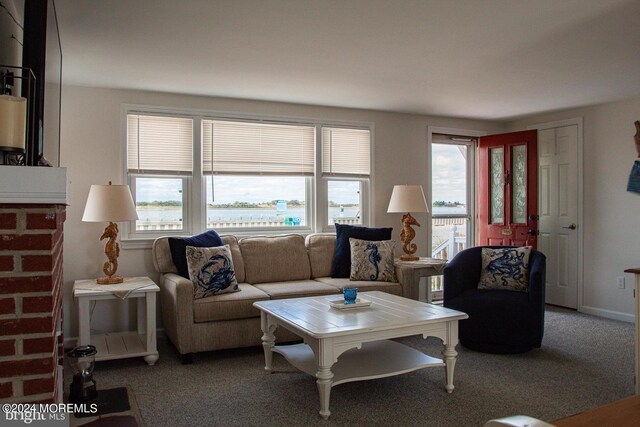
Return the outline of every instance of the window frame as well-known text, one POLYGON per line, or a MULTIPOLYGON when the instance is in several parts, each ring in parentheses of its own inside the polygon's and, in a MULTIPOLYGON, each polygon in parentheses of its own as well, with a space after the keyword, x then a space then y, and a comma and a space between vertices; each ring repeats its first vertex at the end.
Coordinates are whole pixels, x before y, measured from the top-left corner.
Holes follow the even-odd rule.
POLYGON ((315 130, 314 153, 315 157, 314 174, 306 177, 306 225, 298 227, 247 227, 225 228, 218 230, 222 233, 240 236, 282 234, 288 232, 307 234, 315 232, 335 232, 335 226, 326 226, 328 217, 327 180, 357 180, 361 182, 362 227, 373 223, 373 197, 372 193, 375 155, 374 151, 375 125, 369 122, 328 120, 304 117, 259 115, 184 108, 162 107, 133 104, 121 104, 121 152, 123 180, 131 186, 133 193, 135 185, 127 168, 127 116, 131 114, 152 115, 189 118, 193 119, 193 171, 191 176, 183 175, 164 175, 140 174, 149 177, 168 178, 181 177, 185 178, 183 189, 183 230, 149 230, 139 231, 135 230, 135 222, 124 222, 121 235, 124 249, 149 248, 154 238, 170 235, 192 235, 207 231, 206 176, 203 172, 203 161, 202 120, 225 120, 313 126, 315 130), (331 127, 365 129, 370 130, 370 153, 371 171, 369 178, 359 177, 355 178, 322 176, 322 127, 331 127))
MULTIPOLYGON (((460 129, 445 128, 433 127, 429 126, 427 132, 428 136, 427 138, 429 158, 428 171, 428 184, 427 201, 429 208, 429 224, 427 244, 428 256, 432 257, 433 233, 433 218, 467 218, 467 247, 471 247, 475 245, 476 196, 476 150, 479 137, 486 135, 486 132, 460 129), (443 214, 433 215, 432 205, 433 164, 433 134, 437 134, 454 135, 472 139, 472 141, 457 141, 449 143, 449 145, 467 145, 468 153, 466 168, 467 202, 467 214, 443 214)), ((446 142, 435 142, 438 144, 446 144, 446 142)))
POLYGON ((184 235, 184 233, 191 229, 190 200, 189 196, 192 178, 185 175, 133 173, 128 173, 128 181, 134 202, 135 204, 136 198, 137 186, 136 182, 139 178, 162 179, 178 179, 182 180, 182 229, 178 230, 138 230, 134 227, 136 221, 126 222, 127 228, 127 232, 143 237, 154 238, 159 234, 164 235, 184 235))
POLYGON ((318 229, 324 232, 335 232, 335 225, 329 223, 329 216, 328 211, 329 207, 328 188, 328 181, 347 181, 360 183, 360 187, 359 202, 361 207, 361 223, 354 225, 361 226, 366 226, 372 222, 369 219, 370 209, 364 209, 364 206, 369 206, 369 194, 370 178, 359 177, 329 176, 321 177, 322 185, 325 190, 325 196, 323 199, 324 203, 321 211, 322 213, 322 226, 318 229))

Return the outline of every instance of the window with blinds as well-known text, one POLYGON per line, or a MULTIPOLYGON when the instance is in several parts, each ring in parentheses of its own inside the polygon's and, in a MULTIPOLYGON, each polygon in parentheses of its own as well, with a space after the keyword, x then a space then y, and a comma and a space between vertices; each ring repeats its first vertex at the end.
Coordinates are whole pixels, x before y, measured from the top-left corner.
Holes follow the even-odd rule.
POLYGON ((249 235, 253 233, 281 233, 287 230, 299 232, 332 231, 335 223, 368 225, 371 220, 369 194, 370 190, 372 123, 354 122, 343 126, 314 119, 304 120, 282 117, 275 118, 243 115, 219 117, 213 112, 166 109, 126 105, 123 125, 126 159, 123 168, 132 191, 139 220, 123 226, 123 235, 130 239, 146 239, 166 235, 198 234, 208 228, 249 235))
POLYGON ((371 170, 370 160, 371 156, 370 148, 371 144, 370 129, 361 129, 330 127, 322 127, 322 172, 323 176, 339 177, 369 177, 371 170))
POLYGON ((234 121, 202 120, 203 140, 203 173, 207 174, 284 175, 303 175, 310 176, 314 174, 314 156, 315 128, 311 126, 257 123, 234 121))
POLYGON ((190 175, 193 169, 192 165, 193 151, 193 119, 187 118, 128 114, 127 119, 127 166, 129 173, 182 174, 190 175))

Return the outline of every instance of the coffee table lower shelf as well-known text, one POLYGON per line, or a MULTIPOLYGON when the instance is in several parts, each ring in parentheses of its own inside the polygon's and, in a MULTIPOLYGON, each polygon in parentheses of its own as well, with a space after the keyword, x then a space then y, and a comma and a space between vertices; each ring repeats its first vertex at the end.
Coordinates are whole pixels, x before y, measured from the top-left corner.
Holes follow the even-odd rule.
MULTIPOLYGON (((332 387, 342 383, 374 379, 397 375, 429 367, 440 367, 445 366, 443 360, 429 356, 415 349, 391 340, 378 341, 363 343, 360 349, 351 349, 343 353, 330 369, 334 375, 331 382, 332 387)), ((316 376, 317 366, 312 348, 305 344, 295 344, 293 345, 275 346, 272 351, 283 355, 288 362, 301 371, 311 375, 316 376)))

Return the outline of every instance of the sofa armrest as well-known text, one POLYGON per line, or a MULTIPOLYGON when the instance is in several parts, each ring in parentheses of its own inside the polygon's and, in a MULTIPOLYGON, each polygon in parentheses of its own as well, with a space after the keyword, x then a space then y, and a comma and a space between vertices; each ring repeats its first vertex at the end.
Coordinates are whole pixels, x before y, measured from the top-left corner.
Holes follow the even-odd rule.
POLYGON ((161 293, 162 315, 165 332, 171 341, 181 354, 192 353, 192 330, 194 322, 193 289, 193 283, 188 279, 186 279, 174 273, 166 273, 161 275, 160 282, 161 293))

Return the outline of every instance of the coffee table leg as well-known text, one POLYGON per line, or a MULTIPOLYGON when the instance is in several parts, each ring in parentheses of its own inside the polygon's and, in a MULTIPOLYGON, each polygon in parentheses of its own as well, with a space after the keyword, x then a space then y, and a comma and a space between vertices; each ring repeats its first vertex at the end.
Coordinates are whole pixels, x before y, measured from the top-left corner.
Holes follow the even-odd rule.
POLYGON ((331 371, 331 366, 320 366, 316 374, 317 380, 317 385, 319 393, 320 403, 320 409, 319 413, 324 420, 328 419, 331 413, 329 409, 330 397, 330 393, 332 385, 332 379, 334 375, 331 371))
POLYGON ((458 354, 455 348, 458 342, 458 320, 454 321, 447 322, 447 339, 443 353, 444 359, 446 366, 446 383, 445 388, 449 394, 455 389, 453 384, 454 370, 456 361, 456 357, 458 354))
POLYGON ((271 322, 271 320, 267 314, 263 311, 261 311, 261 328, 263 332, 262 343, 264 351, 265 359, 265 371, 272 373, 272 350, 275 345, 275 339, 274 332, 276 328, 276 324, 271 322))
POLYGON ((453 383, 454 370, 456 359, 457 353, 455 349, 455 345, 447 344, 443 353, 446 365, 446 384, 445 388, 449 394, 455 389, 453 383))

